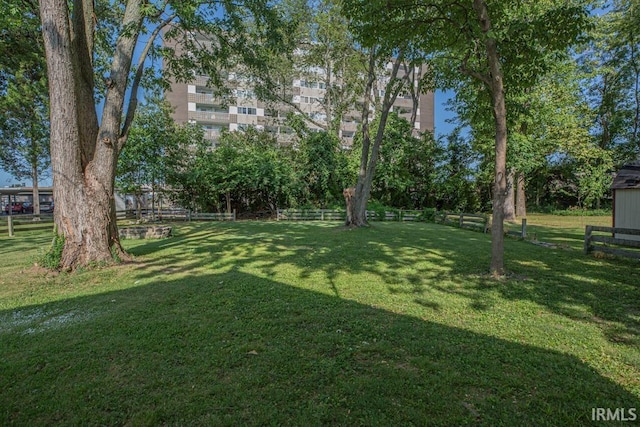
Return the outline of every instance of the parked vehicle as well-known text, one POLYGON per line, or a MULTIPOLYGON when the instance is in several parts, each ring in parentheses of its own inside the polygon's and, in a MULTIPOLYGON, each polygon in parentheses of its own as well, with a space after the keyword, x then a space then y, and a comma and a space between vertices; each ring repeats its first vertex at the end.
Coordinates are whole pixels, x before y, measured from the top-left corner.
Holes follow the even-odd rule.
POLYGON ((54 203, 53 201, 51 202, 41 202, 40 205, 40 212, 43 213, 53 213, 54 211, 54 203))
POLYGON ((33 214, 34 210, 33 204, 30 202, 23 202, 23 213, 26 213, 33 214))
POLYGON ((11 202, 11 204, 6 204, 4 208, 4 210, 5 214, 9 214, 10 206, 11 208, 12 213, 16 214, 21 213, 21 214, 28 213, 33 213, 33 207, 30 203, 26 202, 11 202))

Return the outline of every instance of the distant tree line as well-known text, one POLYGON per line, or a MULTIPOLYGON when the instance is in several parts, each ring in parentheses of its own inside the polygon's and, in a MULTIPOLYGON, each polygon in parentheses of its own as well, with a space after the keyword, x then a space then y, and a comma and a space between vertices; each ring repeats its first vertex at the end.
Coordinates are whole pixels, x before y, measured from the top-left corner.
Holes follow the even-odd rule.
POLYGON ((49 162, 54 181, 57 232, 64 241, 60 265, 64 269, 127 257, 118 240, 113 193, 117 175, 120 187, 144 185, 170 190, 183 204, 200 209, 272 210, 282 205, 341 206, 343 187, 354 187, 354 227, 366 224, 363 212, 369 200, 393 206, 493 211, 491 272, 503 273, 503 220, 527 213, 525 207, 606 207, 608 187, 615 169, 640 156, 640 45, 636 36, 640 21, 639 0, 590 1, 470 1, 305 0, 218 2, 187 0, 161 2, 88 0, 52 1, 0 0, 4 13, 0 18, 0 105, 4 115, 0 127, 0 166, 17 176, 31 175, 35 184, 49 162), (324 70, 326 94, 322 102, 326 123, 313 123, 322 133, 300 131, 295 142, 284 148, 268 135, 251 129, 243 134, 225 133, 215 151, 201 143, 195 128, 168 123, 158 138, 133 131, 140 89, 166 88, 169 81, 190 82, 194 75, 208 75, 215 94, 228 95, 224 76, 231 67, 238 67, 256 83, 256 96, 264 102, 292 102, 286 89, 300 71, 324 70), (393 100, 400 92, 416 101, 418 93, 438 88, 453 90, 457 129, 441 140, 410 134, 392 113, 393 100), (342 151, 337 140, 341 121, 352 112, 355 99, 361 125, 352 151, 342 151), (163 163, 136 170, 135 162, 164 157, 163 163), (429 70, 417 81, 407 76, 410 69, 429 70), (195 33, 205 36, 214 43, 200 44, 195 33), (381 69, 390 70, 387 80, 379 79, 381 69), (163 69, 148 66, 161 60, 163 69))
MULTIPOLYGON (((244 131, 224 132, 214 148, 205 138, 201 129, 193 124, 177 125, 171 119, 170 106, 159 98, 150 98, 140 108, 131 130, 128 146, 119 160, 117 182, 118 190, 140 197, 146 187, 171 199, 176 203, 189 209, 207 212, 261 213, 272 216, 278 208, 300 207, 315 208, 344 208, 343 189, 355 182, 362 140, 356 136, 353 146, 348 149, 343 148, 339 139, 329 131, 313 132, 298 122, 295 127, 299 130, 292 143, 282 144, 271 134, 250 127, 244 131)), ((430 132, 416 137, 408 121, 392 113, 386 127, 379 157, 380 161, 373 181, 371 204, 394 208, 411 209, 434 208, 445 210, 476 212, 491 212, 492 169, 490 163, 474 145, 473 136, 458 129, 437 141, 430 132)), ((595 201, 585 196, 590 190, 580 167, 572 157, 561 158, 558 152, 558 158, 543 162, 528 175, 528 206, 534 210, 553 210, 595 207, 595 201)), ((601 197, 606 200, 606 182, 601 197)))

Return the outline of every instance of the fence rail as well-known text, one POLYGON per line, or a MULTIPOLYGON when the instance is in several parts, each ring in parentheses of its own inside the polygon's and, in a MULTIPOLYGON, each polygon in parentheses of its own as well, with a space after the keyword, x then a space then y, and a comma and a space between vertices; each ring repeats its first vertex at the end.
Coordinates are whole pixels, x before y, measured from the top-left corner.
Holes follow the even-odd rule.
MULTIPOLYGON (((478 229, 486 233, 490 223, 490 215, 479 214, 447 212, 445 211, 439 212, 432 209, 420 210, 409 210, 400 209, 396 210, 378 211, 370 210, 366 211, 367 220, 372 221, 424 221, 439 222, 444 224, 455 225, 465 228, 478 229)), ((343 220, 347 217, 345 210, 307 209, 286 209, 277 211, 277 220, 343 220)))
MULTIPOLYGON (((38 220, 37 216, 31 215, 22 215, 0 216, 0 236, 12 236, 17 233, 46 230, 53 230, 53 215, 49 214, 41 214, 38 220)), ((161 221, 236 221, 236 211, 229 213, 209 213, 193 212, 182 209, 145 210, 141 210, 142 218, 147 219, 152 218, 161 221)), ((124 211, 116 211, 116 218, 120 221, 137 219, 137 213, 134 209, 124 211)))
POLYGON ((346 212, 342 210, 314 209, 278 209, 276 220, 340 220, 344 220, 346 217, 346 212))
POLYGON ((436 219, 437 219, 444 224, 456 224, 461 228, 471 228, 480 230, 484 233, 486 233, 490 226, 490 218, 488 215, 480 214, 445 212, 440 212, 436 213, 436 219))
MULTIPOLYGON (((141 217, 146 219, 153 218, 162 221, 168 220, 171 221, 236 221, 236 211, 229 213, 210 213, 194 212, 183 209, 164 209, 160 210, 142 209, 140 212, 141 217)), ((136 210, 128 210, 124 211, 116 211, 117 220, 124 220, 126 219, 133 220, 137 219, 138 213, 136 210)))
POLYGON ((53 216, 49 214, 42 214, 40 215, 19 215, 3 216, 0 220, 0 236, 5 235, 12 236, 16 233, 28 232, 46 230, 53 230, 53 216))
MULTIPOLYGON (((279 209, 277 212, 277 220, 303 220, 344 221, 346 217, 346 210, 314 209, 279 209)), ((417 210, 409 210, 379 211, 367 210, 366 215, 368 221, 424 221, 426 217, 425 211, 417 210)))
POLYGON ((640 229, 631 229, 623 228, 586 225, 585 229, 584 248, 585 255, 591 252, 600 252, 625 257, 640 259, 640 229), (628 236, 638 236, 638 240, 628 238, 616 237, 621 235, 628 236), (608 233, 611 236, 595 235, 594 232, 608 233), (631 250, 620 248, 631 248, 631 250), (614 244, 614 247, 609 246, 614 244))
MULTIPOLYGON (((394 210, 380 211, 368 210, 366 213, 368 221, 395 221, 402 222, 425 221, 433 221, 465 228, 475 229, 486 233, 490 225, 490 215, 465 213, 443 212, 428 209, 426 210, 394 210)), ((141 218, 163 221, 235 221, 237 218, 235 209, 232 213, 211 213, 193 212, 183 209, 144 209, 140 211, 141 218)), ((346 217, 346 210, 314 209, 279 209, 277 213, 277 220, 305 220, 344 221, 346 217)), ((29 215, 13 216, 13 227, 10 231, 7 222, 3 223, 0 219, 0 235, 9 231, 11 236, 14 231, 39 230, 52 228, 52 216, 41 215, 42 221, 37 222, 32 220, 33 216, 29 215)), ((115 212, 118 220, 135 220, 139 217, 137 210, 123 210, 115 212)))

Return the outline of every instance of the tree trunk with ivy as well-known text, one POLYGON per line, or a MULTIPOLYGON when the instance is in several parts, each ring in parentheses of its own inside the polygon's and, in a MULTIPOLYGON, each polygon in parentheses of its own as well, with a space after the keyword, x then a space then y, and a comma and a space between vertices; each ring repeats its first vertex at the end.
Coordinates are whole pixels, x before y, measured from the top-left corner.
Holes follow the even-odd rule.
POLYGON ((116 223, 114 191, 117 160, 126 142, 137 105, 137 93, 145 71, 144 63, 150 52, 162 56, 164 77, 170 76, 181 82, 192 80, 195 73, 207 74, 215 86, 222 86, 224 70, 228 70, 231 63, 243 63, 251 72, 262 73, 269 61, 261 54, 266 45, 275 53, 289 48, 288 38, 282 36, 289 23, 283 20, 281 11, 266 0, 245 0, 230 7, 226 2, 203 2, 199 0, 186 0, 167 2, 150 2, 146 0, 128 0, 117 3, 122 6, 108 12, 108 16, 99 16, 93 0, 41 0, 39 4, 48 73, 51 117, 51 162, 53 173, 55 204, 55 221, 59 235, 64 237, 60 268, 71 269, 93 263, 110 262, 125 256, 119 241, 116 223), (94 32, 98 24, 103 32, 101 44, 109 44, 110 58, 102 57, 98 64, 108 64, 110 70, 104 71, 103 106, 99 121, 94 96, 98 87, 94 80, 94 32), (224 48, 216 50, 192 37, 194 32, 209 35, 212 41, 224 39, 224 48), (175 45, 159 52, 155 47, 155 38, 165 29, 164 38, 175 45), (141 49, 136 51, 139 36, 145 29, 145 22, 148 26, 141 49), (101 21, 115 18, 119 20, 117 24, 101 21), (134 51, 138 64, 132 66, 134 51))
MULTIPOLYGON (((115 258, 125 256, 119 241, 116 223, 114 191, 114 181, 118 155, 126 138, 121 132, 125 92, 138 32, 134 30, 119 37, 107 87, 101 124, 99 127, 94 98, 93 55, 93 0, 74 1, 71 15, 66 0, 40 1, 40 8, 49 79, 51 119, 51 160, 56 208, 54 218, 58 233, 65 238, 59 266, 63 269, 71 269, 93 263, 111 262, 115 258)), ((133 29, 140 27, 142 20, 142 0, 127 2, 123 24, 133 29)))

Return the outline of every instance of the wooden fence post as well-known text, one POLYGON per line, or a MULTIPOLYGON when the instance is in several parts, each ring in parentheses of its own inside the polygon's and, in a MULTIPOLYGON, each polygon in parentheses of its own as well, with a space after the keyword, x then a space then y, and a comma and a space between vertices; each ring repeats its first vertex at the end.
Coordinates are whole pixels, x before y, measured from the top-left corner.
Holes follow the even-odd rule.
POLYGON ((522 218, 521 239, 526 239, 527 233, 526 229, 527 225, 527 221, 526 218, 522 218))
POLYGON ((13 237, 14 233, 13 224, 13 219, 12 215, 9 215, 7 219, 7 221, 9 237, 13 237))
POLYGON ((586 224, 585 228, 584 249, 584 253, 587 254, 589 253, 590 249, 592 233, 592 226, 586 224))
POLYGON ((232 214, 233 215, 232 217, 232 221, 236 221, 236 210, 234 207, 232 214))
POLYGON ((459 227, 461 228, 463 227, 464 217, 463 213, 461 211, 459 219, 459 227))

